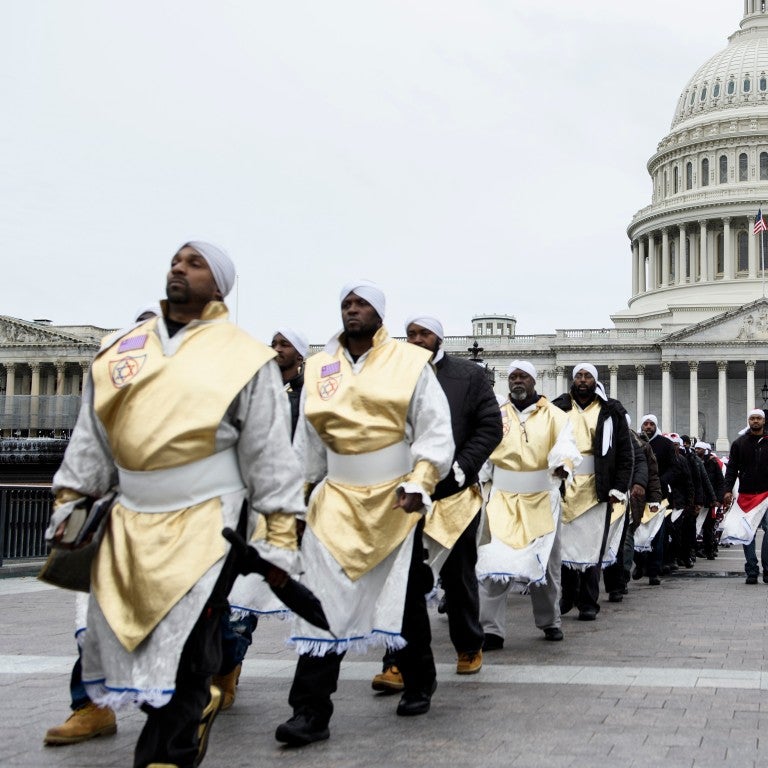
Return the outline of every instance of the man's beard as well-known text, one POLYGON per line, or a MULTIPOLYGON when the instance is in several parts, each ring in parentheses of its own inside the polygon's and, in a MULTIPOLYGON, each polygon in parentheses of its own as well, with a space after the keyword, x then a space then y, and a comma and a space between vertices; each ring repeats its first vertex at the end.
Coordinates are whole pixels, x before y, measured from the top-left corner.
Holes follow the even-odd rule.
POLYGON ((188 304, 190 297, 189 285, 176 282, 172 285, 167 285, 166 290, 166 296, 169 303, 174 304, 188 304))
POLYGON ((360 339, 373 338, 379 326, 371 324, 372 325, 362 325, 355 329, 345 329, 345 334, 348 339, 360 339))
POLYGON ((510 399, 520 402, 526 400, 529 396, 527 391, 523 388, 519 388, 515 387, 515 388, 510 389, 510 399))

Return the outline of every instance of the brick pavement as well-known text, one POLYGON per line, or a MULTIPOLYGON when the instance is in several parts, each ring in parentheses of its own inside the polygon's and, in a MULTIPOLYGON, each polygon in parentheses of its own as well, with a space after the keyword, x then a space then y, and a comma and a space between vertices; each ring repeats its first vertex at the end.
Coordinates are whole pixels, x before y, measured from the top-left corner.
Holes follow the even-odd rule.
MULTIPOLYGON (((286 625, 278 621, 262 622, 246 662, 236 705, 216 721, 205 767, 264 766, 357 768, 362 765, 545 768, 618 765, 624 768, 691 768, 764 766, 768 761, 768 688, 768 669, 764 637, 768 613, 768 585, 745 586, 741 548, 732 548, 714 562, 699 561, 687 577, 671 577, 655 588, 634 581, 622 604, 606 603, 596 623, 577 622, 572 614, 563 618, 564 643, 546 643, 534 627, 528 598, 515 596, 509 600, 509 636, 503 650, 487 654, 485 667, 478 676, 456 677, 445 618, 433 613, 434 648, 439 665, 439 687, 428 716, 407 719, 394 716, 397 698, 372 694, 369 681, 379 664, 377 653, 345 659, 329 741, 298 750, 282 748, 273 739, 274 727, 290 714, 286 701, 295 655, 281 644, 286 625)), ((21 577, 0 580, 0 684, 5 705, 0 723, 0 765, 38 768, 61 766, 130 766, 133 746, 144 718, 139 712, 119 713, 119 734, 80 745, 52 748, 42 747, 43 732, 66 717, 69 671, 74 658, 72 595, 21 577)))

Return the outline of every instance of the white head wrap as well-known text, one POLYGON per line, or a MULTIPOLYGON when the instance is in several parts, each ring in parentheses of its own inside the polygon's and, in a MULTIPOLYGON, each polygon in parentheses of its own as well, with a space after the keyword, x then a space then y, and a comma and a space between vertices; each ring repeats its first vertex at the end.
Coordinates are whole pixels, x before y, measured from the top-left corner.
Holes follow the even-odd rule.
POLYGON ((234 285, 236 277, 235 265, 225 251, 217 246, 203 241, 189 241, 181 247, 189 246, 193 248, 204 257, 211 271, 216 285, 224 298, 228 295, 234 285))
POLYGON ((607 402, 608 398, 603 385, 599 380, 597 369, 594 365, 587 363, 579 363, 572 369, 572 378, 574 381, 577 374, 581 369, 591 374, 596 383, 596 395, 607 402))
POLYGON ((161 316, 162 314, 159 304, 155 302, 156 303, 149 304, 142 307, 135 312, 133 316, 135 322, 139 322, 142 315, 147 314, 151 314, 155 316, 161 316))
POLYGON ((302 357, 306 359, 309 347, 309 343, 306 337, 301 333, 287 326, 281 326, 275 332, 273 336, 278 333, 288 340, 302 357))
POLYGON ((350 293, 354 293, 361 298, 365 300, 374 307, 380 318, 383 320, 385 315, 385 306, 386 302, 384 292, 374 283, 367 280, 357 280, 346 284, 341 290, 340 297, 340 304, 350 293))
POLYGON ((537 370, 533 364, 525 360, 513 360, 508 367, 508 377, 514 370, 518 369, 526 373, 534 379, 534 382, 537 378, 537 370))
POLYGON ((413 316, 407 319, 405 325, 406 333, 409 325, 414 324, 425 328, 433 333, 442 341, 444 338, 444 331, 441 323, 436 317, 424 315, 422 316, 413 316))
POLYGON ((708 451, 711 450, 711 446, 707 443, 702 441, 697 441, 695 444, 694 448, 699 449, 703 449, 708 451))
POLYGON ((655 426, 657 432, 659 428, 658 424, 658 420, 656 416, 652 414, 647 414, 642 417, 641 423, 641 427, 646 421, 651 421, 655 426))
POLYGON ((748 417, 755 416, 759 416, 763 418, 765 418, 765 412, 761 409, 757 408, 753 409, 749 412, 748 417))
POLYGON ((674 443, 680 446, 684 445, 682 438, 678 435, 674 433, 670 434, 669 439, 674 443))

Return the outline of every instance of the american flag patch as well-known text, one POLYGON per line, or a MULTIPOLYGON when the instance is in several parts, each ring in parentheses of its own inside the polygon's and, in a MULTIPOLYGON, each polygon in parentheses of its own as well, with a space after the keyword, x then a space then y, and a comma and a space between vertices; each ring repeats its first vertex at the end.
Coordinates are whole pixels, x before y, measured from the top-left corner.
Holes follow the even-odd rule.
POLYGON ((321 368, 321 377, 329 376, 334 374, 340 372, 340 361, 336 361, 336 362, 326 365, 321 368))
POLYGON ((122 340, 118 348, 117 353, 122 353, 128 351, 143 349, 147 340, 148 334, 126 338, 122 340))

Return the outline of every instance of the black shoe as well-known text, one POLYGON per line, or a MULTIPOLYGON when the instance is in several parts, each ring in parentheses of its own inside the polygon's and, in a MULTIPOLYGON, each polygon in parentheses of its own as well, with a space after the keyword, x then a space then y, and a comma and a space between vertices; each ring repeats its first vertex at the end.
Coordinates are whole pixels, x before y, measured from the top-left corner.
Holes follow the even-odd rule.
POLYGON ((314 742, 328 739, 330 734, 327 723, 323 723, 315 717, 306 712, 299 712, 284 723, 278 726, 275 733, 276 740, 291 746, 303 746, 314 742))
POLYGON ((763 584, 764 583, 768 583, 768 572, 767 574, 764 570, 762 577, 763 584))
POLYGON ((403 694, 397 707, 396 714, 399 716, 415 716, 424 714, 428 712, 430 708, 432 695, 435 691, 437 686, 437 681, 434 680, 429 693, 422 691, 409 692, 407 691, 403 694))
POLYGON ((503 649, 504 639, 496 634, 490 633, 485 633, 482 648, 483 651, 490 651, 503 649))
POLYGON ((550 627, 544 629, 544 639, 548 641, 562 641, 564 637, 562 630, 558 627, 550 627))
POLYGON ((757 575, 748 575, 745 580, 746 585, 747 584, 755 585, 759 582, 758 581, 757 575))
POLYGON ((594 608, 588 608, 580 611, 578 616, 578 620, 583 621, 592 621, 596 620, 597 612, 594 608))
POLYGON ((662 583, 658 577, 649 577, 649 578, 648 582, 649 586, 658 586, 662 583))
POLYGON ((437 611, 438 614, 447 614, 447 602, 446 597, 444 594, 438 602, 437 611))
POLYGON ((609 592, 609 602, 618 603, 623 601, 623 592, 619 590, 609 592))
POLYGON ((632 580, 639 580, 643 577, 644 573, 644 569, 642 565, 636 564, 632 572, 632 580))

